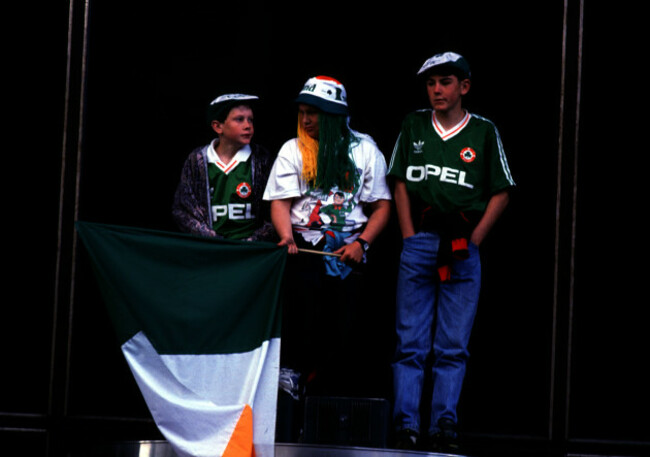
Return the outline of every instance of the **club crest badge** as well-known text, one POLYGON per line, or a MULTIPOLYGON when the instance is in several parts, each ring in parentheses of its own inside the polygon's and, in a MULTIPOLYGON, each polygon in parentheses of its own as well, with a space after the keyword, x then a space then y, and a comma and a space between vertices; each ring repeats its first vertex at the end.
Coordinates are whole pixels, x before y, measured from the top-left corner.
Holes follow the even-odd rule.
POLYGON ((237 186, 236 191, 237 195, 241 198, 248 198, 250 195, 252 191, 251 186, 246 182, 242 182, 237 186))
POLYGON ((463 161, 467 163, 470 163, 474 161, 476 157, 476 153, 472 148, 468 147, 465 148, 460 151, 460 156, 463 161))

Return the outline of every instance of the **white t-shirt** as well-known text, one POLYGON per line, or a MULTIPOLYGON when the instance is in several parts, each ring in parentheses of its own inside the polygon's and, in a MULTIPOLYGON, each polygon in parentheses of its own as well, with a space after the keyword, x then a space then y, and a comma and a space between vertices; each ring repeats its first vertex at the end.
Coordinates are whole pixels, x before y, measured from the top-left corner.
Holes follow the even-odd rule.
POLYGON ((300 232, 305 239, 315 244, 321 239, 323 230, 330 228, 342 232, 353 232, 360 228, 367 222, 368 218, 363 211, 363 203, 370 203, 380 200, 390 200, 391 196, 386 180, 386 160, 371 137, 354 132, 361 140, 352 147, 352 156, 359 172, 359 184, 353 189, 311 189, 301 177, 302 167, 302 156, 298 147, 298 142, 295 138, 286 142, 280 150, 272 168, 263 200, 294 199, 291 209, 291 222, 295 231, 300 232))

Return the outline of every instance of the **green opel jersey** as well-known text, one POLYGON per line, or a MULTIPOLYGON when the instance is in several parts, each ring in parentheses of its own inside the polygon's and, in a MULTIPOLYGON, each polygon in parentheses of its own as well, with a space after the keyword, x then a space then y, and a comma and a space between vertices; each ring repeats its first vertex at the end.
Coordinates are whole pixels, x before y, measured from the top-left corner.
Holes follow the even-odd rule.
POLYGON ((430 109, 410 113, 405 119, 391 158, 388 174, 405 182, 409 194, 417 197, 434 211, 445 214, 461 211, 484 211, 487 203, 492 195, 514 185, 506 159, 499 134, 493 123, 482 117, 468 113, 462 121, 451 130, 445 131, 435 118, 435 113, 430 109))
POLYGON ((236 239, 242 239, 251 235, 259 225, 252 213, 251 200, 252 202, 252 185, 251 160, 232 163, 228 168, 213 162, 208 162, 208 173, 212 208, 213 229, 219 234, 227 238, 236 239))

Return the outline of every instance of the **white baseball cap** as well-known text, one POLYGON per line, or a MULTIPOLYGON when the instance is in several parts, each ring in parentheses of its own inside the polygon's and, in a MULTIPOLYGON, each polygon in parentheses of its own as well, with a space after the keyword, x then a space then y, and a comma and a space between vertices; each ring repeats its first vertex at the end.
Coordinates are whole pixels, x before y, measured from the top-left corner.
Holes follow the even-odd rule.
POLYGON ((435 68, 445 68, 450 69, 464 78, 470 78, 471 74, 469 65, 466 59, 459 54, 452 52, 444 52, 446 53, 437 54, 426 60, 420 69, 417 74, 420 75, 429 71, 435 68))
POLYGON ((232 107, 242 104, 251 105, 254 101, 259 100, 259 96, 236 93, 231 93, 227 94, 221 95, 210 102, 207 111, 208 122, 212 122, 214 120, 218 120, 226 116, 232 107))

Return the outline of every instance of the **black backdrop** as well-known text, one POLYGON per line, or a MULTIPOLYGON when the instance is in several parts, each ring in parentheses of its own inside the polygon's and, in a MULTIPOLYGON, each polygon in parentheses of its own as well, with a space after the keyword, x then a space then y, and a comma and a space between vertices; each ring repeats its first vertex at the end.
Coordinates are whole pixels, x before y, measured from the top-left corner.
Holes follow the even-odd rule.
MULTIPOLYGON (((506 213, 484 245, 484 286, 471 349, 472 355, 461 405, 462 425, 479 450, 499 448, 543 452, 648 453, 648 376, 643 366, 648 345, 643 318, 643 269, 636 261, 643 244, 640 228, 643 143, 628 135, 641 115, 636 75, 634 8, 614 8, 568 0, 533 4, 521 2, 401 2, 382 6, 372 3, 278 5, 264 2, 230 3, 197 1, 169 5, 158 2, 60 2, 33 9, 26 5, 6 16, 25 25, 13 33, 6 59, 8 116, 6 163, 8 262, 2 338, 5 355, 0 403, 0 444, 21 446, 27 455, 61 455, 71 447, 106 441, 159 437, 117 346, 72 223, 76 219, 175 231, 168 211, 183 161, 191 149, 212 138, 203 118, 206 103, 219 93, 234 90, 259 94, 264 103, 256 115, 256 140, 274 151, 295 132, 296 117, 293 98, 307 78, 321 73, 338 78, 347 87, 354 129, 373 135, 388 160, 404 114, 427 104, 423 87, 416 85, 415 73, 424 60, 438 51, 455 50, 469 58, 474 79, 467 107, 498 124, 518 188, 506 213)), ((392 348, 392 309, 399 236, 394 219, 373 249, 369 264, 375 280, 361 309, 364 317, 360 330, 369 348, 365 365, 369 396, 390 397, 389 365, 392 348)))

